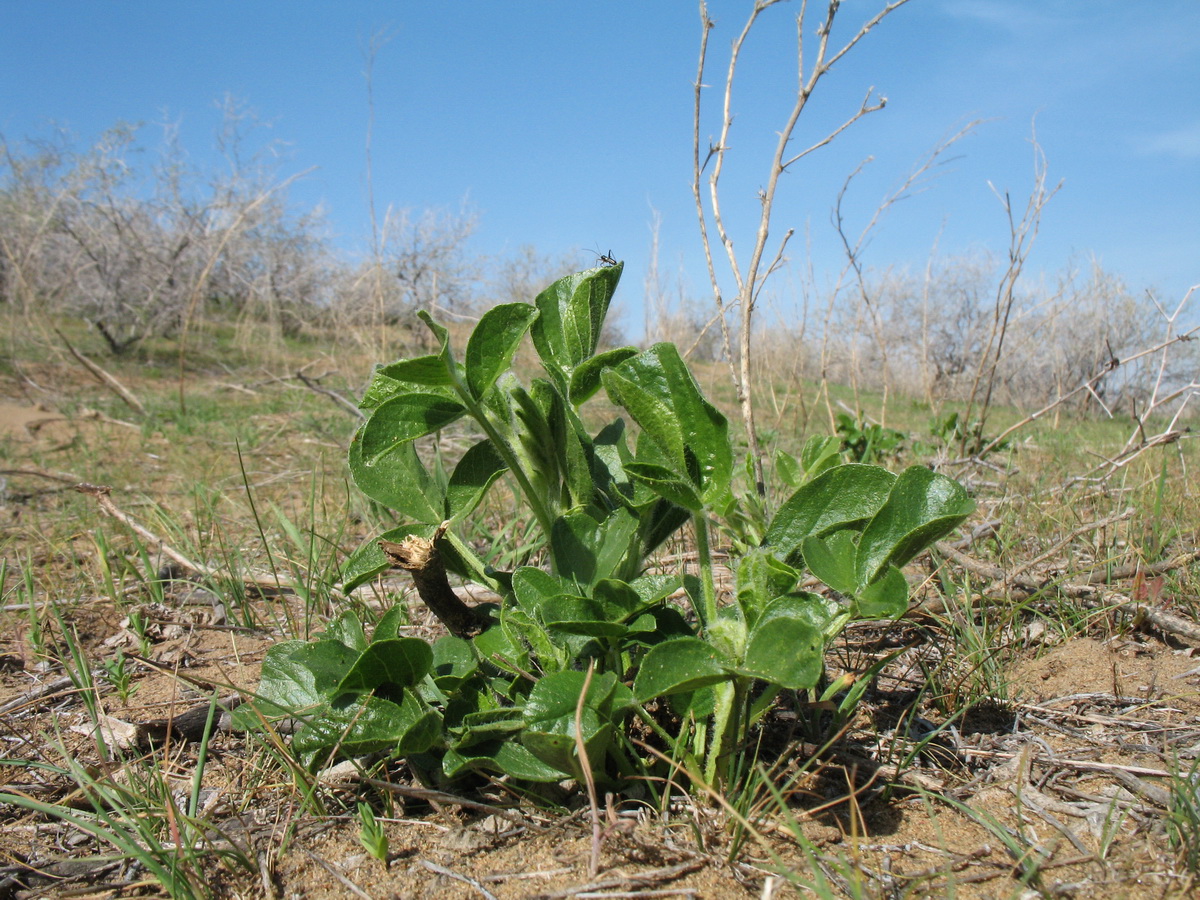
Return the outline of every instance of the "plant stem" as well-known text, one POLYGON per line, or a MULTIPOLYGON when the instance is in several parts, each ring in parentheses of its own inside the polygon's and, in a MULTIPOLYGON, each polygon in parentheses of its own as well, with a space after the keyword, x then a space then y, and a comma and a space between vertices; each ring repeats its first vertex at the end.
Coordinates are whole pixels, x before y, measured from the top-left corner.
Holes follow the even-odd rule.
POLYGON ((481 427, 519 485, 529 506, 548 540, 551 533, 555 517, 542 495, 535 490, 510 443, 504 438, 473 396, 457 371, 452 369, 452 375, 456 392, 471 416, 481 427))
POLYGON ((487 621, 486 615, 477 609, 466 605, 450 587, 440 555, 434 542, 416 535, 411 535, 399 543, 381 540, 379 544, 385 555, 393 565, 411 572, 421 600, 447 628, 451 634, 461 638, 470 638, 481 632, 487 621))
POLYGON ((707 521, 703 513, 697 513, 693 518, 697 548, 697 554, 702 588, 701 607, 694 608, 703 630, 707 630, 709 623, 715 621, 717 614, 717 607, 715 583, 708 531, 707 521))

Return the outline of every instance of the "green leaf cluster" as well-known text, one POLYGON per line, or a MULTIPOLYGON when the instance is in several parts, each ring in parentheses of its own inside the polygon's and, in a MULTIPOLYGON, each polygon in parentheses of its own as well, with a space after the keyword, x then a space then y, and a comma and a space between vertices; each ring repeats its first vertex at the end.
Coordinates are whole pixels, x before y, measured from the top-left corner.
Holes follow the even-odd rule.
MULTIPOLYGON (((792 492, 769 517, 756 497, 740 497, 728 420, 703 394, 674 344, 599 350, 599 337, 623 267, 594 268, 558 280, 529 304, 508 304, 490 309, 475 326, 460 357, 446 328, 422 314, 437 343, 437 352, 378 367, 360 405, 369 415, 348 450, 351 476, 363 492, 398 515, 403 523, 379 537, 393 542, 412 534, 431 539, 450 573, 490 586, 503 598, 485 630, 475 638, 444 637, 432 644, 396 635, 397 612, 385 614, 368 643, 357 620, 347 612, 315 641, 282 643, 268 653, 258 698, 239 714, 244 725, 287 719, 298 723, 292 745, 309 760, 380 750, 403 756, 434 781, 492 772, 531 782, 582 778, 585 760, 595 778, 617 784, 648 764, 632 751, 628 731, 636 718, 721 781, 730 777, 737 748, 780 691, 813 689, 822 677, 824 647, 852 618, 898 616, 909 602, 902 565, 962 522, 974 506, 957 483, 917 466, 897 475, 875 465, 842 464, 837 438, 811 439, 798 460, 781 455, 776 467, 792 492), (491 569, 457 533, 500 477, 504 477, 535 518, 545 549, 545 565, 502 572, 491 569), (690 523, 701 559, 699 577, 646 574, 648 556, 690 523), (711 529, 727 529, 737 548, 733 601, 718 604, 708 543, 711 529), (470 449, 447 471, 443 458, 418 451, 419 440, 449 428, 472 435, 470 449), (511 364, 527 340, 541 366, 541 374, 524 383, 511 364), (806 569, 833 589, 829 598, 797 589, 806 569), (646 711, 653 703, 674 713, 674 734, 646 711), (609 402, 606 418, 583 409, 603 391, 609 402)), ((342 572, 347 591, 375 577, 390 565, 375 539, 350 556, 342 572)))

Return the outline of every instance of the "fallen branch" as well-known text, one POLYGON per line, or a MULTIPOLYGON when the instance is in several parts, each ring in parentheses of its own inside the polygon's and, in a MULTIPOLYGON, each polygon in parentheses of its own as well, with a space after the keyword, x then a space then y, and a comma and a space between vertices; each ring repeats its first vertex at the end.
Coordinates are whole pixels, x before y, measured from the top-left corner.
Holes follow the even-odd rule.
POLYGON ((534 900, 561 900, 587 892, 639 888, 649 885, 671 881, 704 867, 706 863, 701 860, 691 860, 682 863, 627 876, 616 876, 576 886, 565 890, 535 895, 534 900))
POLYGON ((433 873, 460 881, 473 887, 488 900, 499 900, 496 896, 489 891, 477 880, 427 860, 421 860, 422 866, 433 873))
POLYGON ((151 544, 157 547, 160 552, 190 572, 212 577, 213 571, 193 561, 172 547, 164 540, 138 523, 117 507, 110 497, 112 488, 108 486, 96 485, 84 482, 74 486, 77 491, 95 498, 102 512, 120 522, 151 544))
POLYGON ((11 476, 18 475, 36 477, 72 485, 76 484, 81 480, 76 476, 62 474, 58 474, 35 468, 13 468, 11 469, 0 469, 0 476, 11 476))
POLYGON ((55 332, 72 355, 102 384, 114 392, 128 405, 140 414, 145 415, 146 411, 140 400, 113 376, 94 362, 75 349, 63 334, 56 329, 55 332))
POLYGON ((441 791, 412 785, 404 785, 367 777, 362 780, 365 783, 401 796, 432 804, 443 804, 486 813, 507 819, 515 824, 539 830, 539 826, 527 819, 517 810, 471 800, 441 791))
POLYGON ((305 387, 314 392, 329 397, 353 415, 360 419, 366 419, 366 414, 353 403, 340 394, 322 386, 308 377, 301 371, 297 371, 295 376, 305 387))
MULTIPOLYGON (((999 595, 1011 599, 1023 600, 1040 592, 1052 589, 1065 596, 1121 611, 1133 617, 1134 628, 1147 622, 1162 631, 1200 644, 1200 625, 1146 603, 1140 603, 1117 591, 1102 590, 1096 572, 1088 572, 1083 583, 1073 582, 1057 583, 1052 579, 1037 580, 970 557, 945 542, 936 542, 935 549, 944 556, 971 573, 987 579, 992 582, 979 593, 983 596, 999 595)), ((1200 548, 1143 569, 1157 574, 1186 565, 1200 557, 1200 548)), ((910 614, 939 614, 947 611, 946 597, 938 596, 911 609, 910 614)), ((1131 578, 1138 574, 1138 567, 1122 568, 1122 577, 1131 578)), ((1118 577, 1114 573, 1108 580, 1118 577)))
MULTIPOLYGON (((112 487, 85 483, 75 484, 75 490, 95 498, 102 512, 120 522, 153 546, 187 572, 207 578, 216 578, 219 574, 216 570, 193 561, 117 507, 110 497, 112 487)), ((261 593, 294 593, 294 587, 272 580, 263 580, 243 577, 240 581, 245 585, 261 593)))

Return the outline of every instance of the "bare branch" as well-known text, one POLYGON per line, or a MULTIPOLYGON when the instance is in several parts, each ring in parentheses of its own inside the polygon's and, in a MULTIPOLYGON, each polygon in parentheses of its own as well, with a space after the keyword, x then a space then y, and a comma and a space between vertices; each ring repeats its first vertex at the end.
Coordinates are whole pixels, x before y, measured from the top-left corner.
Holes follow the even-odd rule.
POLYGON ((871 89, 856 114, 813 147, 790 157, 786 157, 795 127, 820 79, 830 67, 891 12, 903 5, 908 0, 895 0, 866 22, 837 52, 830 56, 830 38, 841 0, 828 0, 823 21, 817 30, 816 57, 806 74, 804 37, 807 2, 803 2, 796 18, 797 89, 793 107, 778 135, 765 186, 761 191, 758 227, 746 265, 740 264, 722 212, 719 184, 730 143, 733 87, 741 51, 760 14, 778 0, 761 0, 754 5, 740 33, 732 43, 722 98, 722 117, 719 138, 710 145, 705 167, 700 164, 699 123, 700 119, 702 78, 709 30, 713 27, 705 2, 701 2, 702 36, 700 69, 695 88, 693 146, 694 154, 693 187, 710 278, 726 338, 727 356, 745 428, 759 495, 765 495, 762 453, 758 440, 751 387, 754 308, 767 278, 781 265, 789 234, 763 272, 763 266, 775 196, 780 177, 789 166, 821 146, 825 146, 866 113, 883 108, 884 100, 871 104, 871 89), (731 352, 725 314, 727 310, 712 261, 699 177, 710 159, 714 163, 708 179, 708 209, 738 291, 735 306, 739 315, 737 357, 731 352))

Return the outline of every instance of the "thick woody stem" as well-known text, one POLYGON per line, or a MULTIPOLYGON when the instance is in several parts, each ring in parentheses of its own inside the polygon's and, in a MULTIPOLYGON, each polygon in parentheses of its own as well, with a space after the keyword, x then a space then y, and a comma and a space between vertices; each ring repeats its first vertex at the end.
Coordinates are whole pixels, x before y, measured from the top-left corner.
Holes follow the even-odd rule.
POLYGON ((432 541, 412 534, 399 543, 383 540, 379 541, 379 545, 392 565, 410 571, 421 600, 454 636, 468 639, 480 633, 487 623, 487 617, 481 612, 465 604, 450 587, 442 560, 434 542, 444 531, 440 527, 432 541))

